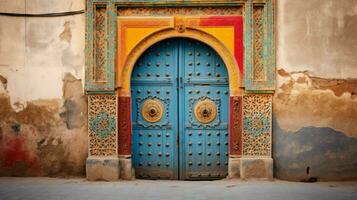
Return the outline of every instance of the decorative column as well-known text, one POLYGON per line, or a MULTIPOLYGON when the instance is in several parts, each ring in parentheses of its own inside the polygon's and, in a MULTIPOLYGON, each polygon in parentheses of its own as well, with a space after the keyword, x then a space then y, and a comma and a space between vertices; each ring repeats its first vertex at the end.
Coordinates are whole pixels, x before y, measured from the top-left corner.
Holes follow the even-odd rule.
POLYGON ((273 179, 272 142, 272 98, 275 88, 275 57, 273 25, 274 19, 273 12, 274 0, 248 0, 246 4, 245 33, 245 62, 244 79, 245 93, 243 97, 243 121, 242 156, 240 160, 240 178, 258 178, 273 179))
POLYGON ((127 96, 123 96, 119 95, 118 100, 118 150, 120 166, 120 177, 125 180, 130 180, 134 178, 134 174, 132 166, 131 151, 131 132, 132 128, 131 119, 131 97, 127 96))
POLYGON ((228 171, 228 178, 232 179, 235 178, 239 178, 240 176, 240 159, 242 155, 242 124, 242 115, 243 103, 242 96, 241 94, 238 96, 231 96, 230 99, 230 149, 228 171))
POLYGON ((91 0, 87 0, 86 22, 86 49, 85 88, 88 98, 88 157, 86 163, 86 175, 88 180, 101 180, 114 181, 119 179, 120 175, 120 169, 118 155, 117 114, 118 107, 116 91, 114 86, 115 80, 115 72, 114 74, 115 61, 114 57, 115 51, 115 21, 116 13, 114 4, 110 1, 91 0))
POLYGON ((240 178, 260 178, 273 179, 273 161, 271 152, 272 142, 272 94, 245 94, 243 98, 243 146, 242 144, 243 149, 240 168, 240 178))
POLYGON ((108 180, 117 180, 119 177, 119 160, 117 156, 117 99, 116 95, 88 95, 88 132, 89 136, 88 151, 88 156, 86 164, 87 180, 95 180, 99 179, 108 180))

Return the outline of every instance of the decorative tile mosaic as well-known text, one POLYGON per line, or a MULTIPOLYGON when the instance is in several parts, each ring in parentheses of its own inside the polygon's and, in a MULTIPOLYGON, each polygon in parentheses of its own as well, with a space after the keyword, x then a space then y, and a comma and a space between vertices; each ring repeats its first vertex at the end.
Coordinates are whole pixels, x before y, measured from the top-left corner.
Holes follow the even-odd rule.
POLYGON ((94 38, 94 47, 95 63, 93 72, 94 80, 98 82, 105 82, 106 80, 106 74, 105 67, 106 61, 107 47, 106 36, 107 22, 106 11, 106 7, 97 7, 94 16, 94 27, 95 25, 94 31, 95 29, 94 38))
POLYGON ((271 156, 271 134, 272 126, 271 128, 272 112, 272 94, 248 94, 243 96, 243 156, 271 156))
POLYGON ((245 90, 252 91, 259 91, 259 93, 272 93, 275 89, 275 70, 276 66, 275 59, 274 25, 274 0, 246 0, 244 17, 245 17, 244 45, 245 49, 244 63, 244 82, 245 90))
POLYGON ((88 95, 88 121, 89 143, 89 156, 110 156, 117 155, 117 120, 116 122, 117 114, 117 97, 114 95, 88 95))
POLYGON ((253 39, 253 45, 254 43, 253 50, 253 75, 254 81, 258 81, 266 79, 265 78, 265 72, 263 60, 263 52, 264 32, 264 25, 263 20, 264 10, 264 6, 254 6, 253 11, 253 32, 254 30, 253 39))
POLYGON ((238 6, 234 7, 155 7, 144 7, 146 8, 141 7, 137 8, 133 7, 130 8, 126 7, 119 7, 118 10, 118 15, 123 16, 136 16, 134 15, 146 16, 150 15, 151 16, 156 15, 154 16, 175 15, 242 15, 243 11, 242 6, 238 6))

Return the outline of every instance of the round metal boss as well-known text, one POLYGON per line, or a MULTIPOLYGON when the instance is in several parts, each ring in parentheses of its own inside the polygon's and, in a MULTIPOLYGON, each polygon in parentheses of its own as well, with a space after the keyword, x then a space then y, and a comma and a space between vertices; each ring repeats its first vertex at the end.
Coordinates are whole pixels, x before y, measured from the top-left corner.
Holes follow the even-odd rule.
POLYGON ((148 122, 153 123, 160 121, 163 115, 163 105, 161 101, 157 99, 148 99, 144 101, 142 107, 142 116, 144 120, 148 122))
POLYGON ((216 118, 217 114, 217 107, 216 103, 211 100, 207 99, 203 100, 201 100, 197 102, 194 108, 194 113, 197 120, 201 123, 206 124, 211 122, 216 118))

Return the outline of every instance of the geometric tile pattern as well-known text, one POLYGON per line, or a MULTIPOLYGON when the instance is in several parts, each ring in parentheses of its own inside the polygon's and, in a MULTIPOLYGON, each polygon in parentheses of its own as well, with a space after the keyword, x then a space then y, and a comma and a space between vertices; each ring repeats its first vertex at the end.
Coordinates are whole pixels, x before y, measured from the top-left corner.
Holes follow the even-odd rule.
POLYGON ((244 53, 245 51, 244 64, 244 81, 245 89, 251 92, 258 91, 261 93, 272 93, 275 89, 275 60, 274 15, 274 5, 275 0, 245 0, 245 25, 244 38, 245 46, 244 53))
POLYGON ((107 7, 97 7, 96 9, 94 23, 95 27, 94 38, 94 48, 95 66, 93 74, 94 77, 94 81, 99 82, 105 82, 106 80, 106 72, 105 67, 106 63, 107 47, 107 42, 106 38, 107 30, 106 32, 107 27, 106 8, 107 7))
POLYGON ((254 30, 253 39, 253 77, 254 81, 258 81, 265 80, 265 72, 263 60, 263 52, 264 32, 264 25, 263 20, 264 10, 264 6, 254 6, 253 9, 253 32, 254 30))
POLYGON ((243 156, 271 156, 271 132, 272 128, 271 124, 272 116, 272 94, 247 94, 243 96, 243 156))
POLYGON ((89 145, 89 156, 113 156, 117 155, 117 106, 117 99, 116 95, 88 95, 88 123, 89 145))
POLYGON ((129 16, 133 15, 150 16, 159 16, 182 15, 235 15, 242 15, 243 10, 242 6, 226 7, 213 7, 203 6, 201 7, 146 7, 145 9, 141 7, 122 7, 118 8, 118 15, 121 16, 129 16))

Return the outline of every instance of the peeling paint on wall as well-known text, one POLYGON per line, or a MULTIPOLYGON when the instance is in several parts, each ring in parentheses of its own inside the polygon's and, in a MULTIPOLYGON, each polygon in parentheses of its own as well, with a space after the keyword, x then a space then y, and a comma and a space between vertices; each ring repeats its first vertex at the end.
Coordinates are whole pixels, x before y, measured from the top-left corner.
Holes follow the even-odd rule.
POLYGON ((288 72, 282 68, 277 71, 279 75, 278 79, 277 92, 274 101, 274 113, 280 126, 283 130, 295 132, 304 127, 312 126, 317 127, 329 127, 337 131, 342 132, 351 137, 357 137, 357 130, 356 126, 357 120, 357 99, 355 98, 357 90, 357 79, 332 79, 313 77, 307 72, 288 72))
POLYGON ((312 81, 312 88, 316 89, 327 90, 327 89, 333 91, 336 96, 340 97, 346 93, 350 94, 352 99, 356 98, 357 90, 357 79, 331 79, 315 77, 310 77, 312 81))
POLYGON ((280 128, 276 120, 274 120, 274 135, 273 139, 274 153, 274 171, 275 177, 282 179, 296 181, 319 181, 334 180, 338 181, 345 180, 353 180, 357 179, 357 138, 351 138, 342 133, 326 127, 306 127, 294 132, 286 131, 280 128))
POLYGON ((276 177, 283 179, 299 181, 320 180, 346 180, 357 179, 356 159, 357 155, 357 100, 356 96, 357 84, 357 56, 356 14, 357 1, 353 0, 340 1, 328 0, 295 1, 279 0, 277 4, 278 11, 277 16, 277 79, 276 92, 274 99, 273 153, 276 177))
MULTIPOLYGON (((0 87, 0 92, 6 92, 10 97, 11 105, 17 112, 26 107, 26 102, 41 99, 57 99, 62 97, 62 80, 67 71, 77 78, 84 78, 85 15, 84 14, 64 17, 45 18, 45 17, 34 18, 14 17, 0 16, 0 27, 8 27, 5 29, 0 29, 0 75, 6 78, 8 82, 5 91, 0 87)), ((71 6, 68 2, 72 1, 73 5, 77 5, 79 1, 73 0, 61 1, 64 7, 71 6)), ((40 13, 48 12, 52 7, 46 11, 43 4, 36 5, 42 9, 40 13)), ((1 1, 0 8, 6 7, 6 3, 1 1)), ((32 9, 35 9, 35 2, 31 2, 32 9)), ((63 8, 56 3, 52 3, 58 5, 60 10, 63 8)), ((84 0, 82 3, 84 8, 84 0)), ((0 82, 0 86, 4 84, 0 82)))
POLYGON ((274 99, 273 154, 275 166, 274 172, 276 177, 287 180, 300 181, 333 180, 352 180, 357 179, 357 107, 356 90, 357 92, 357 79, 342 79, 313 77, 309 71, 288 71, 284 69, 278 69, 278 77, 277 90, 274 99))
POLYGON ((70 42, 72 37, 72 35, 70 27, 70 22, 68 21, 67 20, 64 24, 64 28, 63 32, 59 35, 59 38, 64 41, 70 42))
POLYGON ((86 130, 87 126, 85 118, 86 114, 86 102, 83 93, 81 80, 74 78, 72 74, 67 74, 64 79, 63 95, 63 100, 59 99, 47 100, 39 100, 28 102, 26 108, 16 113, 11 107, 9 97, 5 94, 1 94, 0 99, 0 126, 1 130, 0 151, 0 176, 77 176, 84 175, 84 170, 85 160, 87 156, 87 137, 86 130))
MULTIPOLYGON (((87 105, 83 90, 84 64, 85 14, 69 16, 48 18, 44 17, 33 18, 0 16, 0 27, 7 27, 0 29, 0 176, 84 176, 85 160, 87 156, 87 105)), ((24 5, 23 1, 0 1, 0 12, 26 13, 52 13, 65 12, 85 9, 85 1, 71 0, 32 0, 30 4, 24 5)))
POLYGON ((80 128, 81 127, 85 124, 87 120, 87 116, 85 115, 87 107, 86 103, 86 99, 84 95, 81 93, 83 89, 82 87, 82 83, 80 79, 76 79, 74 76, 69 73, 67 73, 64 78, 63 81, 64 82, 63 87, 63 98, 65 99, 63 107, 64 111, 60 113, 60 115, 63 119, 66 124, 68 129, 80 128))

